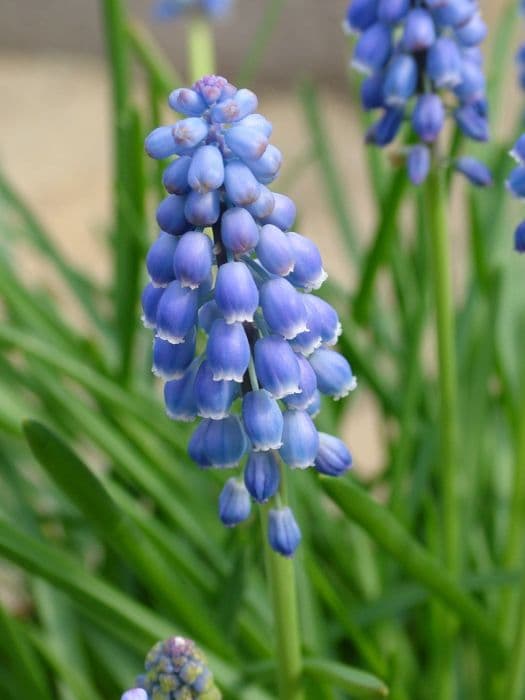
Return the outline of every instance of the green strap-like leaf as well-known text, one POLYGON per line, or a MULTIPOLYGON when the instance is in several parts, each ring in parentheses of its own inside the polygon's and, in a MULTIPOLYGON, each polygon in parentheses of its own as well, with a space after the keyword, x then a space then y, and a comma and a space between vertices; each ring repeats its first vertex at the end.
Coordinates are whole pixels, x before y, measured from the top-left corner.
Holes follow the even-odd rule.
POLYGON ((354 698, 383 698, 389 695, 388 687, 379 679, 375 676, 365 671, 339 663, 320 659, 305 659, 303 666, 304 675, 318 681, 326 682, 351 693, 354 698))
POLYGON ((375 502, 366 492, 349 479, 343 481, 339 480, 321 479, 324 489, 349 518, 360 524, 374 540, 387 551, 418 581, 444 603, 485 642, 490 646, 492 652, 503 657, 504 649, 495 624, 469 595, 465 593, 446 571, 441 563, 436 560, 412 537, 389 511, 375 502))

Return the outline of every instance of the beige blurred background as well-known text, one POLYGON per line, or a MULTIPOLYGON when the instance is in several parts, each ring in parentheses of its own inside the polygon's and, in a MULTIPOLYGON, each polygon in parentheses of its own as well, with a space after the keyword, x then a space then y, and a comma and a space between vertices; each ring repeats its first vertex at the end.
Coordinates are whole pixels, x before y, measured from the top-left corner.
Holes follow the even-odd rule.
MULTIPOLYGON (((0 165, 31 204, 69 258, 104 280, 109 273, 99 245, 110 218, 110 127, 109 88, 105 69, 98 3, 94 0, 0 0, 0 165)), ((293 162, 307 150, 306 128, 296 93, 297 81, 307 76, 320 86, 329 139, 352 201, 359 204, 352 212, 363 238, 369 237, 375 218, 363 170, 365 158, 360 125, 347 91, 348 43, 340 28, 347 0, 288 0, 259 72, 255 86, 260 97, 260 109, 274 124, 273 142, 284 152, 285 164, 293 162)), ((324 196, 323 185, 316 167, 308 164, 287 191, 297 200, 301 215, 301 231, 315 239, 322 249, 328 271, 348 289, 355 283, 341 256, 337 230, 324 196)), ((236 0, 236 12, 216 25, 220 73, 233 78, 255 34, 265 8, 266 0, 236 0)), ((357 397, 348 420, 349 436, 359 467, 370 474, 380 465, 381 459, 374 436, 382 427, 365 394, 357 397)), ((184 73, 185 22, 149 25, 180 73, 184 73)), ((129 0, 128 7, 132 15, 149 23, 149 0, 129 0)), ((492 23, 507 3, 484 0, 482 4, 486 19, 492 23)), ((45 277, 46 272, 38 262, 29 259, 24 263, 31 278, 45 277)))

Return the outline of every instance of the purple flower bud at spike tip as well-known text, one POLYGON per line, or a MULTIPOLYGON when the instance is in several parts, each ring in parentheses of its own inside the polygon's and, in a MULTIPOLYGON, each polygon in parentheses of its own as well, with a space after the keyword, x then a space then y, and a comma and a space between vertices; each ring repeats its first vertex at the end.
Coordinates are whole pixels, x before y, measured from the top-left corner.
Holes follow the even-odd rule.
POLYGON ((463 157, 456 160, 454 166, 456 171, 460 172, 462 174, 473 184, 480 187, 487 187, 492 185, 493 181, 491 173, 487 166, 476 159, 471 157, 463 157))
POLYGON ((193 388, 199 360, 195 360, 186 371, 180 379, 172 380, 165 383, 164 388, 164 397, 167 415, 174 420, 185 422, 192 422, 197 416, 197 407, 193 388))
POLYGON ((222 99, 228 99, 234 95, 236 91, 233 86, 229 86, 234 89, 231 95, 228 87, 229 83, 223 76, 207 75, 195 82, 192 89, 200 95, 208 106, 213 104, 222 99))
POLYGON ((382 68, 390 57, 392 41, 390 29, 385 24, 379 23, 375 23, 364 31, 360 37, 356 45, 352 61, 352 66, 357 70, 366 74, 373 73, 382 68))
POLYGON ((172 235, 179 235, 185 232, 189 228, 184 211, 186 201, 186 197, 175 195, 169 195, 158 206, 156 214, 156 219, 160 229, 172 235))
POLYGON ((456 110, 455 115, 456 122, 463 133, 474 140, 479 141, 487 141, 489 137, 488 124, 487 120, 484 116, 480 115, 478 111, 474 106, 467 105, 456 110))
POLYGON ((195 232, 188 232, 182 236, 173 256, 173 267, 177 279, 180 283, 182 287, 187 287, 191 289, 195 289, 209 277, 212 265, 212 246, 210 238, 205 233, 195 232))
POLYGON ((274 278, 264 283, 260 292, 260 302, 264 317, 271 330, 287 339, 293 339, 300 333, 308 330, 306 321, 307 313, 302 297, 287 280, 280 278, 274 278))
POLYGON ((242 415, 246 433, 252 444, 253 450, 258 451, 265 451, 279 448, 282 444, 283 417, 277 401, 264 388, 246 393, 243 399, 242 410, 242 415))
POLYGON ((127 691, 121 696, 121 700, 148 700, 148 696, 145 690, 141 688, 135 688, 127 691))
POLYGON ((462 59, 456 43, 451 39, 447 37, 440 37, 430 48, 427 55, 426 64, 426 69, 429 76, 435 83, 438 88, 453 88, 461 82, 461 71, 462 59))
POLYGON ((154 285, 148 284, 143 291, 141 300, 143 312, 142 317, 143 325, 147 328, 156 329, 156 320, 159 303, 164 293, 164 288, 155 287, 154 285))
POLYGON ((288 408, 292 408, 302 410, 306 410, 313 398, 317 387, 317 379, 314 371, 307 359, 300 355, 297 355, 297 360, 299 364, 300 372, 300 379, 299 383, 300 393, 291 395, 284 398, 284 402, 288 408))
POLYGON ((187 88, 180 88, 173 91, 168 98, 169 106, 175 111, 188 116, 196 117, 201 116, 206 109, 207 105, 199 94, 194 90, 187 88))
POLYGON ((512 195, 517 198, 525 198, 525 166, 518 166, 512 170, 506 182, 507 188, 512 195))
POLYGON ((310 415, 306 411, 293 409, 285 411, 283 415, 284 424, 282 438, 283 444, 279 451, 281 458, 292 468, 303 469, 313 466, 319 447, 319 435, 310 415))
POLYGON ((163 176, 163 184, 168 193, 172 194, 183 195, 188 193, 190 189, 188 182, 188 173, 192 160, 189 156, 181 156, 169 164, 164 171, 163 176))
POLYGON ((226 143, 233 153, 241 159, 256 160, 262 156, 268 145, 268 138, 265 133, 256 129, 243 126, 235 126, 225 132, 225 139, 226 143))
POLYGON ((460 44, 467 47, 472 46, 476 46, 483 42, 486 37, 488 29, 485 23, 482 19, 479 13, 475 13, 468 22, 455 29, 455 35, 460 44))
POLYGON ((226 483, 219 497, 219 517, 225 526, 232 527, 244 521, 250 516, 251 506, 250 496, 244 484, 234 478, 230 478, 226 483))
POLYGON ((515 231, 514 242, 514 246, 516 251, 520 253, 525 253, 525 220, 518 225, 515 231))
POLYGON ((378 72, 365 78, 361 84, 360 92, 361 98, 361 102, 363 109, 367 111, 380 108, 384 106, 383 88, 384 80, 384 75, 382 72, 378 72))
POLYGON ((316 457, 314 466, 317 471, 325 475, 337 477, 342 475, 348 471, 352 465, 352 458, 349 451, 344 443, 336 437, 322 432, 319 432, 319 450, 316 457))
POLYGON ((297 214, 295 203, 288 196, 274 192, 274 208, 270 216, 265 218, 260 222, 263 224, 272 224, 284 231, 286 231, 290 229, 295 221, 297 214))
POLYGON ((215 320, 220 319, 222 320, 222 315, 216 304, 215 300, 209 300, 200 307, 198 314, 198 324, 205 332, 209 334, 215 320))
POLYGON ((236 466, 242 458, 248 448, 248 442, 240 421, 236 416, 229 416, 220 420, 213 420, 211 421, 205 434, 205 448, 206 454, 212 466, 220 468, 232 468, 236 466))
POLYGON ((223 157, 217 146, 206 145, 200 147, 194 154, 191 160, 191 165, 188 172, 188 183, 194 190, 202 194, 218 189, 223 183, 224 179, 224 166, 223 157))
POLYGON ((430 170, 431 158, 429 149, 426 146, 418 145, 411 148, 408 153, 407 162, 408 174, 411 181, 414 185, 421 185, 426 179, 430 170))
POLYGON ((259 242, 256 249, 256 253, 260 261, 267 271, 273 274, 283 276, 287 275, 294 269, 294 258, 290 241, 285 234, 277 227, 271 224, 267 224, 260 229, 259 236, 259 242))
POLYGON ((256 201, 259 195, 260 189, 260 185, 249 168, 238 160, 234 160, 229 162, 226 166, 225 171, 225 184, 226 192, 232 203, 238 206, 244 206, 252 203, 256 201))
POLYGON ((266 389, 277 399, 281 399, 291 394, 300 393, 300 370, 297 357, 287 342, 282 338, 276 335, 271 335, 256 341, 254 349, 254 360, 257 377, 262 386, 266 389))
POLYGON ((414 130, 424 142, 433 143, 439 135, 444 125, 445 119, 445 110, 442 102, 439 96, 435 94, 427 94, 419 96, 412 117, 412 123, 414 130))
POLYGON ((161 232, 156 240, 149 249, 146 259, 146 266, 153 284, 156 286, 164 287, 174 280, 175 276, 173 268, 173 257, 179 241, 177 237, 161 232))
POLYGON ((263 154, 257 160, 243 158, 245 163, 260 183, 267 185, 274 181, 278 174, 282 163, 282 155, 279 149, 270 143, 263 154))
POLYGON ((155 375, 165 380, 180 379, 194 358, 196 342, 196 333, 194 328, 193 331, 189 333, 185 342, 180 344, 175 345, 159 338, 154 338, 153 349, 153 361, 152 370, 155 375))
POLYGON ((398 107, 403 106, 414 93, 416 89, 418 76, 418 67, 414 58, 410 55, 404 54, 400 54, 392 59, 386 71, 383 87, 384 104, 394 107, 398 107))
POLYGON ((259 196, 257 200, 251 204, 246 206, 247 211, 254 217, 258 219, 263 219, 270 216, 274 210, 275 202, 274 194, 264 185, 260 183, 259 196))
POLYGON ((172 130, 176 148, 175 152, 180 155, 186 154, 184 152, 190 151, 200 144, 208 136, 208 125, 204 119, 197 117, 190 117, 176 123, 172 130))
POLYGON ((363 32, 377 20, 377 0, 353 0, 350 4, 347 11, 344 27, 347 32, 363 32))
POLYGON ((366 135, 366 142, 381 146, 385 146, 392 142, 396 136, 400 128, 403 121, 404 114, 402 110, 393 108, 387 108, 380 120, 370 127, 366 135))
POLYGON ((406 18, 402 40, 402 46, 405 51, 414 52, 422 51, 430 48, 436 39, 436 35, 434 21, 431 14, 426 10, 421 8, 417 8, 410 11, 406 18))
POLYGON ((323 268, 321 256, 318 248, 311 240, 301 235, 290 231, 287 235, 295 262, 292 272, 288 275, 288 279, 294 286, 302 288, 309 291, 319 288, 327 278, 327 274, 323 268))
POLYGON ((278 509, 270 509, 268 517, 268 540, 273 550, 286 557, 292 557, 300 543, 301 539, 301 532, 289 507, 285 507, 278 509))
POLYGON ((204 418, 210 418, 216 420, 227 417, 232 403, 238 393, 239 387, 238 383, 231 381, 220 381, 214 380, 212 371, 207 361, 203 361, 196 374, 193 389, 196 403, 199 415, 204 418))
POLYGON ((238 121, 255 112, 258 105, 258 101, 256 95, 251 91, 247 89, 239 89, 233 97, 218 103, 212 108, 211 115, 212 121, 218 123, 229 123, 238 121))
POLYGON ((219 267, 215 288, 215 297, 217 305, 227 323, 251 321, 259 303, 259 294, 253 278, 247 266, 241 262, 229 262, 219 267))
POLYGON ((177 145, 174 138, 173 130, 174 126, 162 126, 157 128, 149 134, 145 141, 145 149, 148 155, 155 159, 162 159, 167 158, 173 155, 177 152, 177 145))
POLYGON ((321 393, 331 396, 337 400, 343 397, 356 388, 357 384, 356 380, 346 359, 341 355, 335 351, 324 348, 320 348, 311 355, 309 360, 316 374, 318 388, 321 393))
POLYGON ((410 0, 379 0, 377 14, 379 21, 389 24, 395 24, 404 18, 410 9, 410 0))
POLYGON ((217 319, 213 323, 209 332, 206 353, 208 364, 212 372, 214 380, 231 380, 241 383, 248 367, 250 359, 250 346, 243 326, 239 323, 227 324, 223 319, 217 319))
POLYGON ((259 230, 257 225, 251 214, 241 207, 236 207, 227 210, 223 215, 221 219, 221 237, 224 244, 230 251, 236 255, 244 254, 252 250, 257 245, 259 237, 259 230))
POLYGON ((158 305, 157 318, 157 336, 174 344, 182 343, 197 321, 197 291, 183 288, 179 281, 174 281, 166 289, 158 305))
POLYGON ((210 226, 217 222, 220 215, 220 196, 218 191, 214 190, 203 194, 193 191, 188 194, 184 210, 186 219, 194 225, 202 227, 210 226))
POLYGON ((516 142, 512 149, 509 153, 514 160, 520 164, 525 164, 525 134, 522 134, 516 142))
POLYGON ((260 503, 266 502, 276 494, 280 481, 280 470, 274 453, 270 451, 262 452, 252 452, 249 454, 244 473, 244 480, 246 488, 254 500, 260 503))

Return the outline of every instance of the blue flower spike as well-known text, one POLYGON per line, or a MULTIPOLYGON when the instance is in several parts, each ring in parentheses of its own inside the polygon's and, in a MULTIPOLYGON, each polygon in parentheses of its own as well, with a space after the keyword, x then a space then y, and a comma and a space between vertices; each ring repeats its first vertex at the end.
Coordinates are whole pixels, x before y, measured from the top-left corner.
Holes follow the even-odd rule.
POLYGON ((145 660, 145 672, 136 678, 136 687, 128 690, 121 696, 121 700, 170 700, 174 698, 187 698, 187 700, 221 700, 222 694, 215 684, 213 676, 205 656, 192 640, 179 636, 174 636, 165 641, 157 643, 148 653, 145 660))
MULTIPOLYGON (((379 111, 379 116, 366 133, 366 142, 383 148, 394 142, 405 123, 404 135, 411 148, 404 149, 409 179, 416 186, 426 181, 432 165, 432 151, 423 149, 423 145, 437 142, 449 118, 453 118, 459 128, 469 139, 484 141, 489 139, 483 61, 479 48, 488 30, 480 15, 479 0, 427 0, 420 2, 409 0, 351 0, 343 27, 348 34, 357 34, 351 65, 366 76, 361 85, 361 101, 364 111, 379 111)), ((457 170, 477 186, 486 186, 487 178, 471 177, 460 166, 457 170)), ((520 54, 521 79, 525 86, 525 47, 520 54)))
MULTIPOLYGON (((157 128, 146 139, 146 152, 156 159, 170 158, 162 179, 168 194, 156 211, 161 231, 147 254, 146 265, 150 280, 142 296, 144 324, 154 331, 153 372, 164 381, 165 410, 172 420, 190 422, 201 419, 188 443, 188 454, 198 467, 237 471, 225 483, 219 499, 219 519, 230 528, 249 519, 252 501, 263 503, 275 498, 278 506, 270 511, 267 539, 275 552, 291 557, 300 542, 300 531, 290 509, 283 504, 277 493, 284 477, 283 470, 313 468, 326 475, 344 474, 352 461, 342 442, 318 432, 313 419, 320 409, 322 393, 337 399, 347 395, 356 383, 347 360, 330 347, 336 344, 342 328, 335 308, 314 294, 326 278, 319 249, 310 239, 293 229, 297 211, 292 199, 267 187, 278 175, 282 160, 281 152, 269 142, 273 126, 258 111, 257 96, 248 89, 237 89, 221 76, 206 76, 189 88, 179 88, 169 95, 169 105, 185 117, 171 126, 157 128)), ((391 78, 392 98, 396 105, 412 97, 415 62, 409 57, 410 66, 391 78)), ((404 5, 401 1, 395 15, 402 14, 404 5)), ((351 19, 363 26, 365 19, 351 19)))

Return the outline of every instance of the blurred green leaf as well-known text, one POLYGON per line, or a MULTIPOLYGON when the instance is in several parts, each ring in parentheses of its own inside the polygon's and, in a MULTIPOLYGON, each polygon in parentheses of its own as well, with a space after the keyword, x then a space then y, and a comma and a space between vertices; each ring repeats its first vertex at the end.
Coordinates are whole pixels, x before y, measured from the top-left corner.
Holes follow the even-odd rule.
POLYGON ((325 681, 350 693, 357 698, 376 698, 387 697, 389 693, 387 686, 378 678, 367 672, 340 663, 318 659, 306 658, 303 666, 305 675, 319 681, 325 681))

